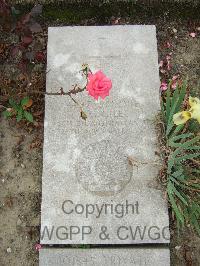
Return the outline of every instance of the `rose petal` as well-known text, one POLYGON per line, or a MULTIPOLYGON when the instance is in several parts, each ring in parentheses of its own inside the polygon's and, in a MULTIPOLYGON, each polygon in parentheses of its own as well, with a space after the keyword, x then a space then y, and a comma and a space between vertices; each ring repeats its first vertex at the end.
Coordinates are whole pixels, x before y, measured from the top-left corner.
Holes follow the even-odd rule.
POLYGON ((103 99, 110 94, 109 93, 109 92, 112 87, 112 83, 110 79, 107 76, 106 78, 105 74, 100 70, 95 73, 96 74, 91 74, 91 72, 88 76, 88 83, 86 87, 86 89, 88 92, 88 94, 96 99, 97 99, 100 97, 103 99))

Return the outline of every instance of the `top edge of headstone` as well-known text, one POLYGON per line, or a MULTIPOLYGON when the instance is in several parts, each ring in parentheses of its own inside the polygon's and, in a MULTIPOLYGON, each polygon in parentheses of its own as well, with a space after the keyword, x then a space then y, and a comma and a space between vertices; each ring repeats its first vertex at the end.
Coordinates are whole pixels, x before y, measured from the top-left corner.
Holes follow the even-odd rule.
POLYGON ((135 74, 144 72, 144 75, 137 80, 140 82, 131 82, 133 88, 140 87, 145 90, 147 84, 152 88, 159 90, 159 82, 158 59, 157 48, 156 29, 155 25, 117 25, 115 26, 74 26, 52 27, 48 28, 47 66, 46 92, 50 93, 59 92, 61 87, 66 91, 69 91, 73 85, 77 84, 81 85, 80 71, 83 63, 88 63, 92 71, 96 71, 102 69, 112 80, 115 76, 113 70, 115 65, 119 66, 117 71, 121 72, 120 77, 114 81, 119 84, 123 76, 127 76, 127 70, 132 70, 135 74), (128 68, 122 68, 123 64, 127 64, 128 68), (141 80, 143 80, 143 84, 141 84, 141 80))
POLYGON ((86 26, 82 25, 80 26, 75 25, 63 26, 52 26, 48 27, 48 30, 59 29, 78 28, 88 28, 86 29, 93 28, 123 28, 151 28, 156 29, 156 26, 153 24, 147 24, 149 25, 143 24, 139 24, 141 25, 90 25, 86 26))

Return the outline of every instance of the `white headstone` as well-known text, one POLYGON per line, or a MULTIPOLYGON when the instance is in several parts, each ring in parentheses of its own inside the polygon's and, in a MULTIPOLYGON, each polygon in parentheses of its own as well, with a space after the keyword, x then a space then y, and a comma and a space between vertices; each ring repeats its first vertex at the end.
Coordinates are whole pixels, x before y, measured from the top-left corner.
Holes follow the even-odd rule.
POLYGON ((155 118, 159 110, 159 85, 158 62, 156 38, 156 30, 154 26, 104 26, 100 27, 69 27, 49 28, 48 42, 47 93, 59 92, 61 86, 65 92, 70 90, 72 85, 85 83, 79 72, 83 63, 87 63, 93 72, 101 70, 111 79, 113 85, 109 96, 97 103, 85 90, 73 96, 87 115, 86 121, 80 117, 80 107, 67 95, 47 95, 45 101, 44 157, 43 161, 41 243, 48 244, 124 244, 147 243, 169 243, 169 238, 167 205, 160 190, 152 186, 160 168, 159 158, 155 154, 158 149, 155 128, 155 118))

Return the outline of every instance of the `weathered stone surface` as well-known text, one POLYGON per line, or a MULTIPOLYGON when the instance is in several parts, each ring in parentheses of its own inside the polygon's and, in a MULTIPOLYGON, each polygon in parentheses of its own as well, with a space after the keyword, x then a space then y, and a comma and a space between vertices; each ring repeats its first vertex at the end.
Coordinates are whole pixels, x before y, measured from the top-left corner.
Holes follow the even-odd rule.
POLYGON ((50 249, 44 249, 40 250, 39 261, 39 266, 67 266, 85 266, 83 265, 92 266, 99 266, 103 265, 108 266, 150 266, 154 265, 159 266, 170 266, 170 256, 168 248, 121 248, 91 249, 56 249, 52 248, 50 249))
POLYGON ((48 92, 58 92, 61 86, 67 91, 76 83, 80 84, 81 80, 80 68, 83 63, 88 63, 93 71, 101 69, 109 76, 113 78, 113 91, 117 89, 118 95, 124 98, 134 98, 137 104, 152 104, 153 100, 149 96, 154 96, 158 107, 158 93, 157 89, 159 80, 158 71, 157 44, 155 26, 144 26, 136 25, 134 26, 102 26, 56 27, 50 27, 48 31, 47 66, 47 79, 46 88, 48 92), (152 92, 157 94, 152 95, 152 92))
POLYGON ((159 82, 155 26, 112 26, 108 27, 73 27, 49 28, 48 57, 47 92, 59 91, 59 84, 66 91, 75 83, 83 83, 78 71, 83 63, 88 63, 93 71, 100 69, 112 79, 113 85, 110 95, 104 101, 96 102, 85 91, 74 96, 88 116, 85 122, 80 116, 80 108, 67 96, 46 96, 44 143, 44 152, 42 190, 42 202, 41 243, 52 244, 77 243, 104 244, 159 243, 168 242, 168 216, 166 203, 162 196, 162 192, 153 185, 159 169, 159 159, 154 153, 158 149, 154 121, 159 108, 159 82), (48 238, 46 229, 53 233, 48 238), (100 234, 105 228, 108 235, 100 234))

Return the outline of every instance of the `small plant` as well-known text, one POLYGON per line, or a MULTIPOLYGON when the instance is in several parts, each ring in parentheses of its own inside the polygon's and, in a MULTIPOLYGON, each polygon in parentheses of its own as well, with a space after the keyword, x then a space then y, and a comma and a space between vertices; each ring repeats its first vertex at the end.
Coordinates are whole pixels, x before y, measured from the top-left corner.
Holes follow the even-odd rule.
POLYGON ((165 143, 166 169, 166 185, 169 202, 176 217, 179 228, 189 223, 200 235, 200 225, 199 221, 200 217, 200 185, 199 181, 200 171, 200 133, 195 134, 190 130, 188 125, 189 121, 185 124, 182 123, 177 126, 175 124, 177 117, 184 113, 183 109, 183 105, 191 105, 191 100, 195 98, 190 97, 190 104, 187 98, 187 85, 185 81, 184 83, 177 86, 175 90, 171 90, 171 84, 168 85, 168 89, 162 95, 161 108, 162 106, 162 115, 164 123, 165 143))
POLYGON ((21 103, 18 103, 11 98, 9 100, 9 105, 11 105, 2 112, 3 116, 7 118, 15 116, 18 123, 20 120, 25 119, 30 122, 33 122, 33 117, 31 113, 26 110, 30 107, 31 107, 32 103, 32 101, 29 97, 25 97, 19 102, 21 103))

